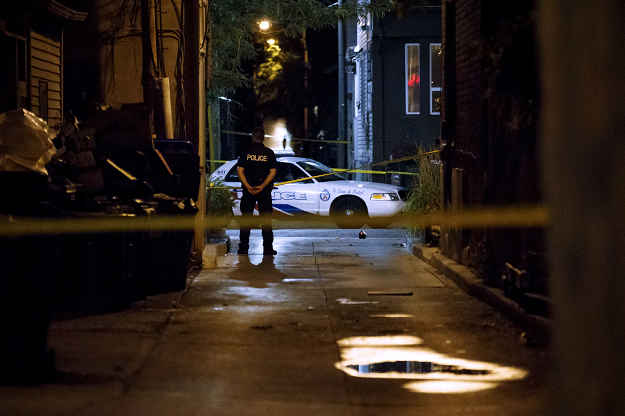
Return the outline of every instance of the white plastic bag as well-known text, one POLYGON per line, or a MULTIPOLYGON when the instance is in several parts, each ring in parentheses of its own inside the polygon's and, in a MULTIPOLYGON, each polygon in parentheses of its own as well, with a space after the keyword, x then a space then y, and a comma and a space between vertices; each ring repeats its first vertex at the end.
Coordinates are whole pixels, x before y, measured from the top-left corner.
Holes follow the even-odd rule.
POLYGON ((28 110, 22 109, 17 109, 0 114, 0 171, 30 171, 48 175, 45 166, 56 152, 56 147, 51 143, 56 134, 49 132, 47 123, 28 110))

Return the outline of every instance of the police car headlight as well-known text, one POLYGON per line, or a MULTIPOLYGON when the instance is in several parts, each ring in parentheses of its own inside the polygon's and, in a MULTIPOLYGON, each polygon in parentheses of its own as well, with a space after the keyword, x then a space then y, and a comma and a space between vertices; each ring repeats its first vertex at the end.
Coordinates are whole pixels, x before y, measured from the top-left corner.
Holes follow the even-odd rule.
POLYGON ((370 200, 374 200, 397 201, 399 200, 399 196, 395 193, 378 193, 376 194, 371 194, 370 200))

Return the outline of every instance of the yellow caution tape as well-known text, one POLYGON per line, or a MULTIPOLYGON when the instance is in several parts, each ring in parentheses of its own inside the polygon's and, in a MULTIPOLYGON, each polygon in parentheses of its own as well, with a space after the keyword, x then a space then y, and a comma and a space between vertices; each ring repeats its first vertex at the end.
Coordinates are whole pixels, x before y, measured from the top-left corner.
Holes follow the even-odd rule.
MULTIPOLYGON (((97 233, 193 230, 197 220, 196 216, 184 215, 155 215, 143 217, 120 216, 89 218, 41 219, 6 217, 0 219, 0 237, 11 237, 35 235, 56 235, 97 233)), ((407 213, 397 216, 375 218, 371 219, 365 216, 344 219, 348 226, 353 223, 353 228, 359 228, 364 222, 374 226, 378 223, 391 222, 397 225, 418 229, 426 225, 436 225, 446 228, 529 228, 544 227, 549 224, 550 216, 548 208, 541 205, 533 206, 485 208, 455 212, 446 211, 430 214, 417 214, 407 213)), ((262 220, 259 216, 244 217, 224 216, 206 216, 202 226, 206 229, 223 228, 230 226, 234 219, 239 226, 257 227, 262 220)), ((292 222, 299 224, 303 222, 309 227, 315 224, 333 222, 333 218, 314 215, 308 215, 304 217, 299 216, 272 218, 274 224, 278 221, 285 224, 292 222)))
MULTIPOLYGON (((358 172, 364 169, 375 166, 385 165, 393 163, 397 163, 403 161, 415 159, 419 157, 425 156, 433 154, 440 153, 439 149, 434 151, 420 153, 398 159, 374 163, 356 168, 352 169, 348 169, 343 172, 358 172)), ((297 182, 305 180, 312 178, 316 178, 326 176, 333 174, 334 173, 328 173, 326 174, 318 175, 307 178, 302 178, 277 184, 275 185, 280 185, 297 182)))
MULTIPOLYGON (((336 172, 350 172, 354 171, 358 173, 382 174, 396 174, 416 176, 418 174, 410 172, 390 171, 384 171, 362 170, 361 169, 355 170, 334 168, 330 168, 336 172)), ((230 161, 218 160, 207 160, 207 162, 221 163, 224 164, 230 161)))
MULTIPOLYGON (((380 174, 397 174, 404 175, 417 176, 417 174, 412 172, 387 171, 383 171, 363 170, 359 169, 353 172, 357 173, 361 173, 380 174)), ((334 171, 337 172, 351 172, 354 170, 346 169, 330 168, 334 171)))

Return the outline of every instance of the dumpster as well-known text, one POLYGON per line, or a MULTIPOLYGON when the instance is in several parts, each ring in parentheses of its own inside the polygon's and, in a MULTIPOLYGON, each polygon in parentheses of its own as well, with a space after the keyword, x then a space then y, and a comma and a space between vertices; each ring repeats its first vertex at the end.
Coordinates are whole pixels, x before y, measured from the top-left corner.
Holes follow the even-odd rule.
MULTIPOLYGON (((194 232, 190 230, 161 230, 131 231, 67 235, 61 237, 57 278, 56 307, 69 312, 88 313, 105 313, 123 309, 133 302, 141 300, 146 296, 185 290, 192 240, 194 232)), ((197 211, 192 200, 169 197, 158 193, 151 201, 129 201, 124 204, 102 203, 97 209, 93 208, 91 212, 73 212, 75 216, 87 220, 91 218, 117 218, 122 221, 149 212, 156 217, 189 215, 191 219, 197 211)))
MULTIPOLYGON (((185 290, 188 267, 190 258, 192 241, 194 233, 192 229, 184 230, 158 231, 150 233, 147 263, 148 275, 148 294, 152 295, 185 290)), ((163 195, 155 195, 154 199, 158 204, 158 216, 178 216, 183 215, 193 217, 198 210, 192 200, 188 199, 170 197, 163 195)))
MULTIPOLYGON (((56 277, 56 308, 62 311, 78 313, 101 313, 122 310, 131 303, 146 298, 148 273, 146 266, 149 233, 145 231, 117 231, 113 232, 65 235, 60 238, 59 261, 56 277)), ((91 207, 92 211, 79 211, 66 214, 82 220, 109 218, 123 221, 130 220, 136 215, 148 215, 150 207, 137 200, 124 204, 119 204, 109 201, 99 204, 97 208, 91 207)))

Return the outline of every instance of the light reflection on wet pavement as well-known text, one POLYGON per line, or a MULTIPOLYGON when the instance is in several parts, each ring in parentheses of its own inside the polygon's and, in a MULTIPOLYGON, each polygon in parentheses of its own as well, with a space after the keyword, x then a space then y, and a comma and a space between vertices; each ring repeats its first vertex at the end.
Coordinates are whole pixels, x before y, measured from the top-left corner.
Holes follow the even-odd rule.
POLYGON ((404 386, 412 391, 429 392, 465 393, 495 387, 502 382, 522 379, 527 376, 527 371, 517 368, 501 366, 491 363, 456 358, 435 352, 429 349, 415 346, 424 343, 421 339, 414 337, 405 337, 388 336, 384 337, 357 337, 338 340, 338 344, 341 348, 341 361, 335 366, 353 377, 427 380, 428 384, 421 385, 414 382, 404 386))
MULTIPOLYGON (((227 256, 220 264, 230 270, 229 278, 236 279, 238 273, 254 273, 248 276, 244 286, 228 289, 256 301, 279 301, 289 297, 282 284, 295 284, 324 288, 327 292, 342 286, 346 291, 363 288, 369 296, 363 295, 328 298, 326 307, 331 314, 336 305, 343 307, 392 308, 387 295, 398 293, 412 293, 413 288, 427 289, 446 288, 450 283, 407 252, 406 244, 398 238, 358 240, 347 237, 319 238, 302 236, 295 238, 277 237, 274 246, 280 255, 270 258, 259 256, 227 256), (252 289, 261 287, 271 290, 271 297, 268 293, 260 294, 252 289), (372 293, 381 295, 371 301, 372 293), (378 306, 378 297, 386 298, 378 306), (411 287, 411 292, 400 290, 411 287), (383 289, 387 290, 378 292, 372 289, 383 289), (258 282, 266 282, 263 287, 258 282)), ((408 382, 402 386, 410 392, 458 394, 492 389, 504 383, 524 379, 529 371, 516 367, 456 357, 452 354, 436 352, 435 348, 425 348, 422 339, 415 337, 359 336, 337 339, 341 358, 334 366, 352 377, 378 379, 400 379, 408 382)), ((418 314, 397 312, 368 314, 369 318, 377 318, 381 321, 401 319, 405 321, 414 319, 418 314)), ((365 325, 355 325, 353 328, 367 330, 365 325)), ((458 354, 466 355, 466 349, 457 349, 458 354)), ((351 313, 361 315, 353 309, 351 313)))

